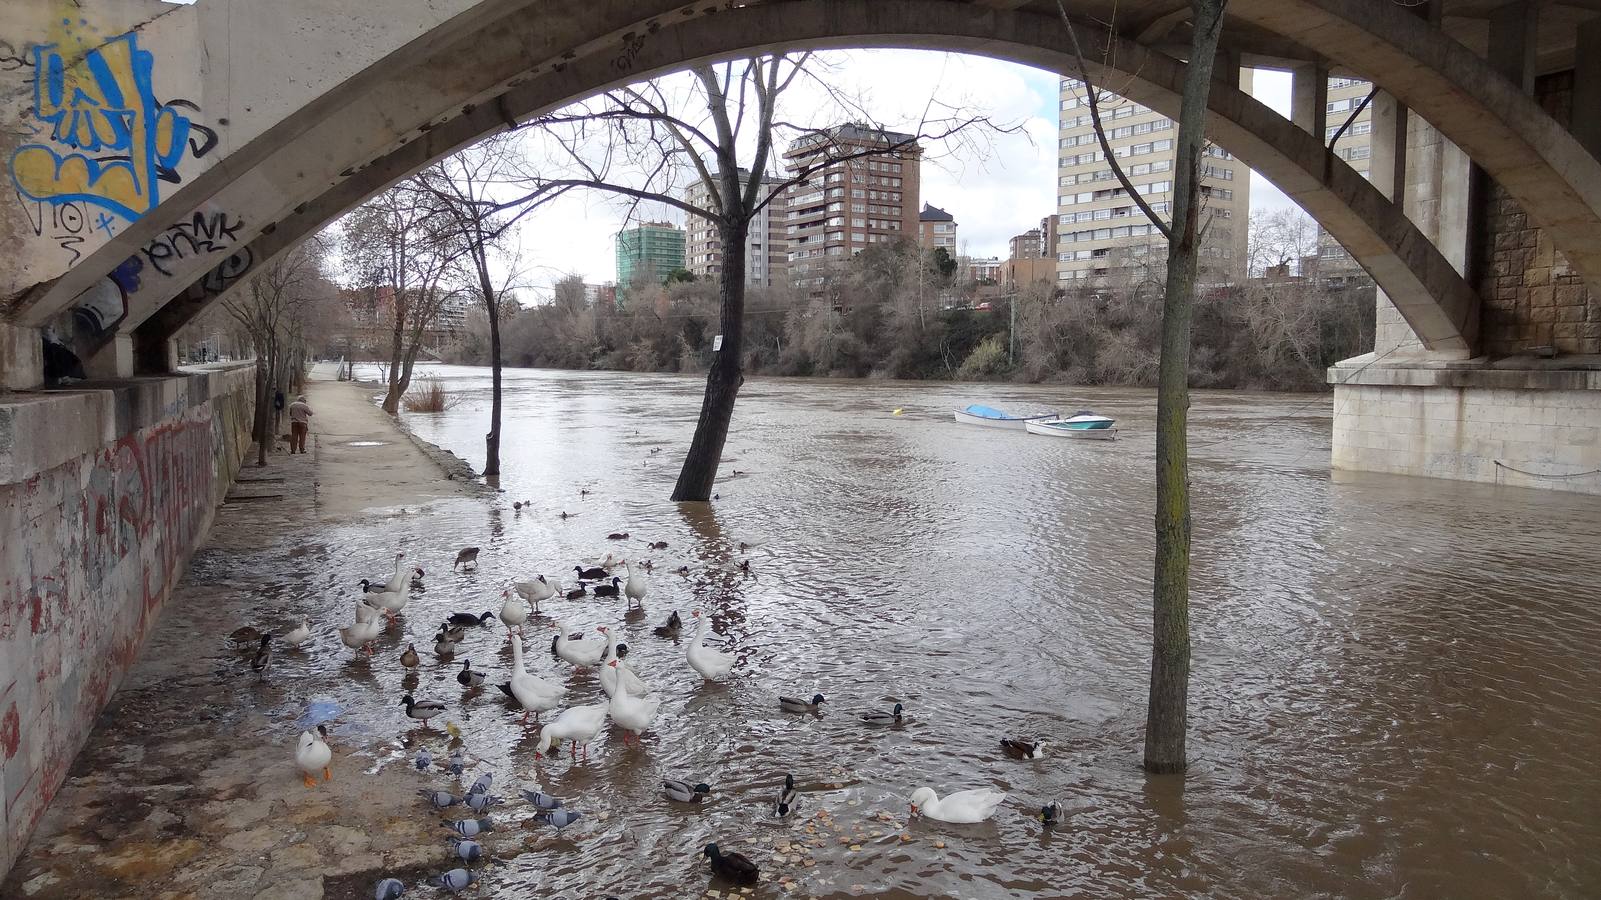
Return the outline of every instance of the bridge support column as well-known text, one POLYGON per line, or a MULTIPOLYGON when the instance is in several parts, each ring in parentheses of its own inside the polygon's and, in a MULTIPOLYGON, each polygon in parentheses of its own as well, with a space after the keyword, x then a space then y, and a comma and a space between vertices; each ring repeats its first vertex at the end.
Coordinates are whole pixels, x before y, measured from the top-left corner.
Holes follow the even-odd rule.
POLYGON ((84 369, 90 379, 101 380, 132 377, 135 373, 133 340, 131 335, 119 332, 107 343, 91 356, 83 361, 84 369))
POLYGON ((0 392, 31 389, 43 383, 42 339, 39 329, 9 324, 0 320, 0 392))

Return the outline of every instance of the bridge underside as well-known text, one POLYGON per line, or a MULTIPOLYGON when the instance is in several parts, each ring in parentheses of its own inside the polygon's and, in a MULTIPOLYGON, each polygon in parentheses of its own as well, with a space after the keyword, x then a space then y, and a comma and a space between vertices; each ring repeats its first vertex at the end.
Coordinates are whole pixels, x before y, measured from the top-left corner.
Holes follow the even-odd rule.
MULTIPOLYGON (((755 50, 868 46, 942 49, 984 54, 1064 73, 1075 70, 1071 41, 1052 0, 779 0, 741 4, 671 0, 439 0, 404 16, 354 0, 324 2, 312 13, 242 0, 211 0, 178 9, 152 0, 84 0, 78 20, 57 19, 54 3, 30 0, 0 12, 0 39, 29 50, 0 74, 1 155, 9 160, 16 200, 0 204, 0 385, 22 390, 42 380, 39 331, 68 335, 97 374, 125 376, 169 367, 171 337, 185 322, 245 282, 250 272, 391 182, 487 134, 612 85, 755 50), (67 110, 40 78, 53 59, 102 61, 116 83, 145 94, 129 120, 149 124, 141 157, 125 165, 82 161, 57 128, 67 110), (258 35, 246 52, 233 36, 258 35)), ((1317 90, 1297 90, 1295 115, 1286 120, 1227 83, 1215 89, 1208 122, 1212 139, 1288 192, 1348 249, 1381 288, 1379 347, 1360 367, 1366 381, 1396 366, 1450 365, 1458 382, 1487 361, 1549 345, 1570 368, 1601 351, 1601 312, 1591 292, 1601 280, 1601 126, 1563 112, 1601 101, 1601 26, 1587 5, 1441 0, 1405 7, 1377 0, 1232 0, 1222 48, 1227 64, 1289 69, 1303 86, 1346 73, 1378 84, 1370 182, 1329 151, 1317 90)), ((1189 28, 1184 0, 1076 0, 1068 5, 1097 75, 1145 106, 1175 113, 1189 28)))

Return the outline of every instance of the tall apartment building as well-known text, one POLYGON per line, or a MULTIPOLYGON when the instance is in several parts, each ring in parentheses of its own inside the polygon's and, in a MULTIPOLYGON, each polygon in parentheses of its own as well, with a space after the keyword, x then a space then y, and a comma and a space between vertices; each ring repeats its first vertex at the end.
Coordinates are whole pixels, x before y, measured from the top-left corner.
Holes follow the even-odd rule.
MULTIPOLYGON (((1081 82, 1074 78, 1060 81, 1057 278, 1063 286, 1104 284, 1119 279, 1144 277, 1165 264, 1166 242, 1116 180, 1099 147, 1081 82)), ((1159 216, 1171 213, 1177 123, 1165 116, 1104 91, 1099 94, 1102 119, 1113 153, 1137 190, 1159 216)), ((1232 280, 1244 278, 1249 207, 1249 169, 1220 148, 1211 147, 1202 160, 1201 200, 1212 217, 1200 262, 1202 280, 1232 280)), ((1249 90, 1249 70, 1242 71, 1242 88, 1249 90)))
POLYGON ((676 269, 683 268, 685 264, 686 235, 684 230, 669 222, 648 222, 620 232, 616 235, 616 257, 617 283, 619 290, 625 292, 636 272, 648 269, 651 277, 659 281, 676 269))
MULTIPOLYGON (((1363 101, 1373 88, 1369 82, 1353 78, 1333 78, 1328 81, 1326 111, 1327 116, 1325 145, 1339 134, 1333 150, 1363 177, 1368 177, 1371 142, 1371 103, 1363 107, 1363 101), (1351 114, 1359 109, 1354 119, 1351 114)), ((1325 231, 1319 228, 1317 254, 1314 260, 1301 261, 1299 274, 1338 284, 1369 278, 1346 250, 1325 231)))
POLYGON ((919 243, 926 248, 944 247, 953 258, 957 255, 957 235, 958 225, 953 215, 943 209, 924 203, 919 214, 919 243))
MULTIPOLYGON (((745 279, 748 286, 770 287, 783 281, 787 272, 787 249, 785 212, 780 198, 762 207, 751 221, 746 243, 745 264, 745 279)), ((687 259, 685 268, 699 278, 720 279, 722 256, 721 239, 714 223, 697 216, 689 216, 687 231, 687 259)), ((685 202, 706 209, 713 208, 709 194, 702 182, 697 179, 685 192, 685 202)), ((761 198, 765 199, 780 189, 783 180, 765 174, 762 178, 761 198)), ((739 175, 742 184, 748 180, 749 171, 741 169, 739 175)))
POLYGON ((791 174, 822 164, 806 181, 787 188, 784 198, 788 266, 794 284, 819 289, 832 266, 876 243, 891 243, 917 236, 921 148, 912 136, 848 123, 797 140, 783 156, 791 174), (908 145, 886 155, 837 160, 839 155, 904 144, 908 145))
POLYGON ((1057 242, 1056 216, 1046 216, 1037 227, 1009 239, 1009 257, 1003 269, 1002 280, 1009 284, 1027 284, 1043 280, 1048 282, 1055 280, 1056 267, 1056 254, 1054 248, 1057 242))

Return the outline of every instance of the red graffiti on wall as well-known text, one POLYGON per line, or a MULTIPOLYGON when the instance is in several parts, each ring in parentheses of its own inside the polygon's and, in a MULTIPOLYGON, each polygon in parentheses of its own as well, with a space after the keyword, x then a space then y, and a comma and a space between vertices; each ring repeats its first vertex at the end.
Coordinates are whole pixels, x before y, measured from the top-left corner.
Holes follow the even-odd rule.
MULTIPOLYGON (((0 717, 0 750, 3 750, 4 758, 8 760, 17 754, 20 743, 20 718, 14 702, 8 708, 3 717, 0 717)), ((1 803, 5 798, 0 798, 1 803)))

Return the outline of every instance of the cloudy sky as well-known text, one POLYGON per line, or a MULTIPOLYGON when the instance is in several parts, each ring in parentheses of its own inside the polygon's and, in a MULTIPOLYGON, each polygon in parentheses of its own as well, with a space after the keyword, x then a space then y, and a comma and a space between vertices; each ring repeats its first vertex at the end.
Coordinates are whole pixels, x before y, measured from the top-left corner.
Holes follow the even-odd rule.
MULTIPOLYGON (((921 200, 950 211, 958 221, 961 251, 974 256, 1005 256, 1009 237, 1035 226, 1042 217, 1055 211, 1057 75, 988 58, 934 52, 881 50, 829 54, 829 82, 856 98, 882 125, 912 129, 929 112, 931 96, 951 105, 988 114, 994 120, 1022 126, 1018 133, 995 135, 984 147, 932 147, 922 169, 921 200)), ((541 295, 560 276, 575 272, 591 283, 615 279, 614 235, 628 218, 682 220, 682 213, 660 204, 633 208, 630 203, 592 192, 570 194, 526 219, 522 234, 522 281, 541 295)), ((1289 75, 1260 71, 1255 76, 1255 96, 1284 113, 1289 101, 1289 75)), ((1252 209, 1274 209, 1290 202, 1262 178, 1252 176, 1252 209)), ((820 94, 801 84, 791 109, 839 110, 820 94)))

